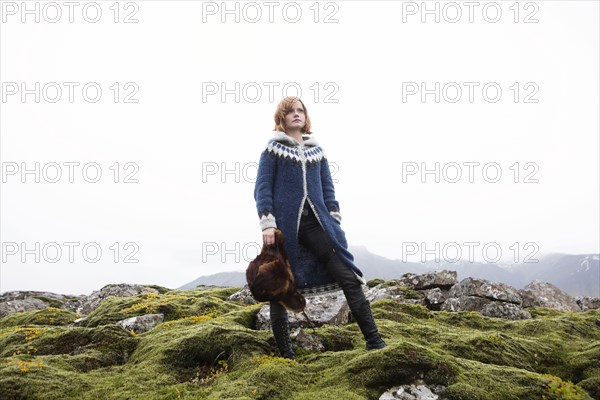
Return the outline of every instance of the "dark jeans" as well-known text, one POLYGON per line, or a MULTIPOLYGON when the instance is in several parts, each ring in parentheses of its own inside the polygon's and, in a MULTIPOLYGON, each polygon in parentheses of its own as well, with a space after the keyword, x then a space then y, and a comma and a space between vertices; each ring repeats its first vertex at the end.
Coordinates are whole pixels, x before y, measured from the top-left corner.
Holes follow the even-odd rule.
MULTIPOLYGON (((325 231, 324 231, 307 201, 306 200, 304 209, 309 211, 307 215, 302 215, 299 228, 298 237, 299 243, 306 247, 322 264, 326 266, 327 270, 331 275, 341 286, 349 305, 357 304, 365 298, 362 288, 361 283, 355 275, 354 271, 342 261, 336 253, 325 231)), ((271 321, 287 318, 287 309, 278 302, 270 301, 270 311, 271 321)))

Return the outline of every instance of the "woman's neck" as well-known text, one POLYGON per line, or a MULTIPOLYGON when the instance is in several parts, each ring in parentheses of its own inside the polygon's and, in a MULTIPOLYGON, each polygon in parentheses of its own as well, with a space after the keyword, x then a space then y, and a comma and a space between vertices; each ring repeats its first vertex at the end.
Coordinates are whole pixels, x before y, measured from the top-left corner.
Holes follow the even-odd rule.
POLYGON ((303 143, 302 133, 300 130, 296 130, 294 131, 286 131, 286 134, 291 137, 293 138, 300 143, 303 143))

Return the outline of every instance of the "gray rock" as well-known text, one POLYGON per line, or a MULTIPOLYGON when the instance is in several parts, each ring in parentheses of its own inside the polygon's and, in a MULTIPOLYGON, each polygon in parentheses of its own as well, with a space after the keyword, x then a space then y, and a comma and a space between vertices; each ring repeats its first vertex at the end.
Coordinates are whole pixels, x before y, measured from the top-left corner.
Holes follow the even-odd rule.
POLYGON ((432 289, 426 290, 425 293, 426 307, 432 310, 440 310, 441 306, 446 300, 449 292, 448 290, 443 291, 437 287, 432 289))
POLYGON ((164 314, 144 314, 146 315, 137 316, 121 320, 116 323, 121 326, 125 329, 140 334, 148 331, 154 328, 159 323, 163 322, 164 318, 164 314))
POLYGON ((371 302, 387 298, 395 300, 400 301, 404 300, 404 296, 400 292, 396 286, 390 286, 384 287, 382 283, 368 289, 365 294, 368 301, 371 302))
POLYGON ((398 386, 390 388, 379 397, 379 400, 394 400, 400 398, 396 396, 403 394, 404 390, 402 387, 398 386))
POLYGON ((576 296, 575 300, 581 311, 585 311, 591 309, 599 309, 600 307, 600 298, 596 297, 584 296, 576 296))
POLYGON ((30 311, 43 309, 49 307, 48 303, 45 302, 36 298, 27 298, 25 299, 19 299, 15 300, 7 301, 0 303, 0 318, 4 317, 10 314, 14 313, 30 311))
POLYGON ((103 287, 98 291, 94 291, 89 296, 85 296, 81 301, 81 305, 78 309, 77 312, 81 314, 88 314, 97 308, 101 302, 111 296, 118 297, 130 297, 145 293, 153 293, 157 294, 160 293, 156 289, 136 284, 110 284, 103 287))
POLYGON ((397 282, 402 283, 411 288, 417 290, 421 290, 433 288, 450 289, 453 285, 457 284, 457 271, 439 270, 441 271, 435 271, 418 275, 414 274, 406 274, 401 278, 397 282))
POLYGON ((383 299, 387 299, 402 300, 403 296, 399 295, 399 291, 397 287, 391 286, 383 287, 383 282, 366 290, 363 290, 368 301, 372 303, 372 302, 383 299))
POLYGON ((379 400, 446 400, 445 398, 440 396, 445 392, 445 387, 440 385, 427 385, 421 380, 419 380, 412 384, 393 387, 384 393, 379 397, 379 400))
MULTIPOLYGON (((323 324, 338 325, 344 324, 349 322, 349 315, 350 311, 344 294, 341 290, 332 294, 318 295, 306 297, 307 304, 304 311, 316 326, 322 326, 323 324)), ((266 330, 271 329, 270 318, 270 306, 267 304, 262 307, 257 315, 257 319, 256 326, 258 330, 266 330)), ((312 327, 306 319, 302 313, 295 313, 288 310, 290 328, 303 327, 312 327)))
POLYGON ((524 310, 519 306, 513 303, 509 303, 496 301, 491 301, 490 303, 486 304, 480 312, 483 315, 490 317, 502 318, 512 320, 532 319, 532 316, 528 311, 524 310))
POLYGON ((476 296, 461 296, 459 297, 453 297, 449 298, 442 304, 441 309, 443 311, 453 312, 464 311, 480 311, 485 305, 489 304, 492 300, 476 296))
POLYGON ((519 292, 523 300, 522 307, 527 307, 536 306, 571 311, 580 311, 581 309, 574 298, 551 283, 543 282, 536 279, 531 282, 521 290, 519 292))
POLYGON ((254 299, 252 294, 247 284, 244 287, 237 292, 233 294, 228 297, 228 300, 236 302, 240 304, 248 305, 257 304, 258 302, 254 299))
POLYGON ((452 287, 449 292, 449 297, 475 296, 488 299, 513 303, 518 305, 522 305, 522 299, 517 289, 504 283, 491 281, 483 279, 479 279, 468 277, 452 287))
MULTIPOLYGON (((2 308, 1 304, 21 300, 35 299, 44 302, 47 306, 42 308, 51 307, 67 309, 75 312, 80 305, 80 301, 85 295, 66 295, 42 291, 9 291, 3 293, 0 295, 0 309, 2 309, 6 312, 11 313, 11 306, 6 305, 2 308)), ((14 312, 30 311, 32 310, 41 308, 34 308, 29 310, 13 311, 14 312)), ((37 301, 32 302, 39 305, 37 301)), ((0 317, 5 316, 1 314, 0 310, 0 317)), ((26 304, 24 303, 15 303, 18 304, 26 304)))
POLYGON ((305 332, 303 328, 299 327, 295 331, 290 334, 290 338, 294 340, 297 346, 309 351, 318 352, 322 352, 326 350, 321 339, 316 335, 310 334, 305 332))
POLYGON ((369 302, 373 302, 382 299, 391 299, 402 303, 415 304, 420 304, 425 305, 425 296, 416 299, 414 298, 407 298, 404 291, 402 289, 405 285, 401 283, 397 283, 397 285, 390 285, 388 281, 387 287, 382 283, 375 286, 371 288, 366 291, 365 296, 369 302))
POLYGON ((516 304, 492 300, 488 298, 475 296, 461 296, 459 297, 452 297, 448 299, 442 304, 441 309, 443 311, 455 312, 458 311, 476 311, 485 316, 509 319, 513 320, 528 319, 532 318, 531 314, 516 304))
POLYGON ((399 279, 390 280, 384 284, 380 284, 375 286, 368 291, 366 295, 367 299, 372 302, 378 300, 387 298, 409 304, 420 304, 432 310, 439 310, 441 305, 448 296, 450 288, 457 283, 457 275, 456 271, 441 270, 418 275, 409 273, 405 274, 399 279), (410 295, 407 296, 406 289, 422 294, 420 298, 410 295))
POLYGON ((522 300, 517 289, 504 283, 491 281, 483 279, 477 279, 469 277, 464 279, 449 290, 448 297, 441 306, 439 310, 452 312, 459 311, 476 311, 486 316, 516 320, 533 318, 530 313, 521 308, 522 300))

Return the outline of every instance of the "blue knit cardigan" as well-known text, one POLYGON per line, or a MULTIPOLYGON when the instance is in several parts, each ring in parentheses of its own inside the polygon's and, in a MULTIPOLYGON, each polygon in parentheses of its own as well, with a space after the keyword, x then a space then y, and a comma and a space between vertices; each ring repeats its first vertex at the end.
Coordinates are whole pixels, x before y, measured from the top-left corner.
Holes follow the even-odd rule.
POLYGON ((268 142, 261 153, 254 191, 254 196, 262 230, 272 227, 280 229, 284 236, 284 247, 292 268, 298 290, 305 296, 328 293, 341 290, 341 287, 309 250, 298 242, 298 232, 304 201, 308 202, 334 247, 334 251, 347 266, 353 270, 360 284, 367 285, 362 272, 354 263, 354 256, 349 252, 345 233, 341 227, 341 217, 339 204, 336 198, 327 158, 323 150, 318 144, 313 134, 304 134, 302 143, 283 132, 275 131, 273 136, 268 142))

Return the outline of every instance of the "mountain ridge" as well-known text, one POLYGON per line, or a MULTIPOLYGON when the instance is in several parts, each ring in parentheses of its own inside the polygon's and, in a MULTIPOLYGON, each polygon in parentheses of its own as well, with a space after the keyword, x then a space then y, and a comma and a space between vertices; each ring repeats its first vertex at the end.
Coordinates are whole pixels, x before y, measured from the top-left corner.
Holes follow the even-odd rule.
MULTIPOLYGON (((376 278, 385 279, 392 279, 397 278, 408 272, 418 274, 445 269, 456 270, 459 280, 469 277, 485 279, 506 283, 518 289, 524 288, 527 284, 536 279, 553 284, 573 296, 589 296, 600 297, 600 256, 594 253, 586 254, 575 254, 551 253, 541 256, 537 263, 491 263, 471 262, 462 260, 452 263, 443 260, 437 263, 433 261, 427 261, 423 263, 403 262, 397 259, 392 260, 368 251, 365 246, 349 246, 356 263, 363 272, 367 280, 376 278)), ((191 289, 199 285, 210 286, 242 286, 246 285, 245 270, 223 272, 207 275, 203 275, 179 287, 180 290, 191 289)))

